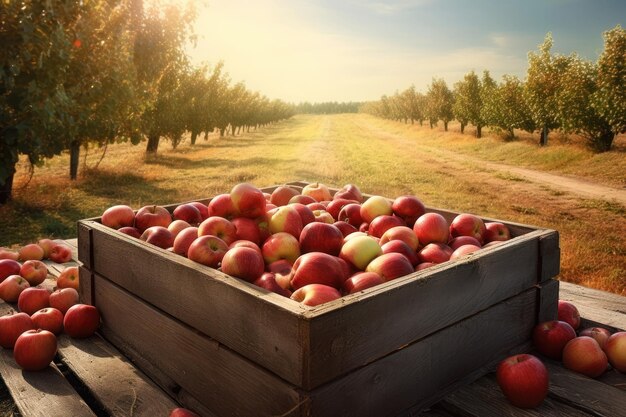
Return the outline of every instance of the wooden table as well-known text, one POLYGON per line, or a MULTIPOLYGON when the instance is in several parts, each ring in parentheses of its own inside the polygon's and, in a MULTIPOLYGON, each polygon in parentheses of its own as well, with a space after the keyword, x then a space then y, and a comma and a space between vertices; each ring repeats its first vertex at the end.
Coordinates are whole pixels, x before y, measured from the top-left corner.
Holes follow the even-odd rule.
MULTIPOLYGON (((0 373, 22 417, 101 416, 167 417, 170 410, 177 407, 177 400, 188 402, 188 398, 172 398, 132 364, 112 345, 98 336, 83 340, 73 340, 62 334, 59 338, 59 351, 54 365, 41 372, 24 372, 16 364, 9 350, 0 350, 0 373)), ((525 411, 509 405, 498 387, 493 372, 447 396, 421 415, 426 417, 553 416, 591 416, 626 417, 626 375, 611 369, 598 379, 591 379, 567 370, 558 362, 543 358, 550 372, 550 395, 539 408, 525 411)), ((571 301, 577 306, 583 318, 582 326, 599 325, 613 331, 626 329, 626 297, 561 282, 560 298, 571 301)), ((50 277, 44 284, 52 288, 55 284, 55 277, 66 267, 76 263, 61 265, 49 263, 50 277)), ((16 307, 0 301, 0 316, 16 307)), ((204 416, 212 416, 211 412, 197 405, 195 409, 204 416)), ((68 240, 69 244, 76 250, 76 240, 68 240)))

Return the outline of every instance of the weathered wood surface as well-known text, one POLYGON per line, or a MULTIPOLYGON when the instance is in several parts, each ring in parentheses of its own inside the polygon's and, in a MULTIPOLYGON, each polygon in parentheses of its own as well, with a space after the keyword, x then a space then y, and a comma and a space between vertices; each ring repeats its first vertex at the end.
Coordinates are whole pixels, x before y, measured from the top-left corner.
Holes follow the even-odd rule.
MULTIPOLYGON (((99 338, 88 339, 77 343, 62 336, 58 366, 62 368, 63 374, 56 365, 41 373, 26 373, 17 368, 10 351, 3 350, 0 365, 0 373, 23 417, 67 415, 78 416, 128 416, 132 402, 124 391, 130 385, 118 384, 129 374, 133 374, 154 387, 153 383, 105 341, 99 338), (105 372, 107 358, 124 363, 122 368, 112 367, 113 372, 105 372), (106 398, 110 398, 110 408, 91 402, 88 398, 98 398, 100 403, 107 403, 106 398), (91 364, 99 361, 105 361, 93 370, 91 364), (84 389, 89 391, 87 402, 82 398, 85 394, 84 389), (65 357, 71 355, 75 358, 67 361, 65 357), (72 376, 72 385, 65 377, 72 376)), ((552 378, 550 395, 541 407, 535 410, 524 410, 513 407, 507 403, 496 384, 492 373, 470 384, 462 386, 426 411, 402 411, 401 416, 447 417, 486 416, 590 416, 625 416, 626 375, 611 370, 596 380, 583 377, 565 369, 557 361, 548 363, 552 378)), ((561 282, 559 298, 571 301, 578 306, 583 318, 583 325, 599 323, 613 330, 626 328, 626 298, 561 282)), ((198 404, 195 397, 168 379, 159 382, 174 387, 173 396, 187 404, 196 404, 196 411, 207 417, 215 417, 210 411, 198 404)), ((162 412, 142 413, 141 405, 153 401, 145 399, 138 388, 139 394, 133 408, 133 415, 167 415, 162 412)), ((163 391, 156 387, 156 396, 167 402, 176 403, 163 391)), ((4 314, 14 306, 0 302, 0 313, 4 314)), ((546 291, 554 291, 554 285, 550 285, 546 291)), ((54 285, 54 281, 47 281, 46 285, 54 285)), ((51 268, 59 273, 62 268, 51 268)))

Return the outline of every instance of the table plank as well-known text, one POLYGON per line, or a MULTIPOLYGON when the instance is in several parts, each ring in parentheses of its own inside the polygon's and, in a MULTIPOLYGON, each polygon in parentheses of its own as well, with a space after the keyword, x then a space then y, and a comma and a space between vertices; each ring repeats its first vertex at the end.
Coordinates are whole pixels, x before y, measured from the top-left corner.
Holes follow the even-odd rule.
POLYGON ((618 295, 607 292, 584 287, 567 282, 561 281, 560 286, 559 299, 566 300, 572 302, 578 309, 583 320, 583 326, 598 325, 605 327, 613 332, 619 330, 626 331, 626 298, 618 295))

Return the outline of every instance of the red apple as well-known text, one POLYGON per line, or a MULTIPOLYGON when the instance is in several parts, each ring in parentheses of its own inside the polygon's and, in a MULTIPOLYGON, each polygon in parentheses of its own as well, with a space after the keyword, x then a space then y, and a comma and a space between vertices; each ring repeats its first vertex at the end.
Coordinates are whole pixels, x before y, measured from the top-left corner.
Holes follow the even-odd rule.
POLYGON ((510 239, 511 237, 510 231, 507 226, 500 222, 486 222, 485 227, 484 242, 487 243, 494 241, 505 241, 510 239))
POLYGON ((295 237, 288 233, 280 232, 270 236, 264 243, 262 246, 262 251, 265 262, 268 264, 272 263, 281 259, 287 259, 292 265, 301 254, 299 242, 295 237))
POLYGON ((183 220, 173 220, 167 228, 170 232, 172 236, 172 240, 173 238, 175 240, 179 233, 183 230, 192 226, 187 222, 183 220))
POLYGON ((339 190, 334 194, 333 199, 335 200, 339 199, 354 200, 359 203, 363 202, 363 197, 361 191, 356 185, 352 184, 346 184, 339 190))
POLYGON ((11 275, 4 280, 0 284, 0 298, 6 302, 16 302, 18 299, 21 292, 25 289, 30 287, 28 281, 22 277, 18 275, 11 275))
POLYGON ((50 307, 46 307, 34 313, 31 317, 31 319, 34 325, 34 328, 40 329, 47 330, 51 332, 56 335, 61 334, 63 327, 63 313, 59 310, 55 308, 50 307))
POLYGON ((382 250, 379 244, 375 238, 368 236, 357 236, 350 239, 350 234, 342 247, 339 256, 343 259, 351 264, 359 270, 363 271, 372 260, 382 254, 382 250))
POLYGON ((547 395, 549 386, 549 374, 544 364, 537 357, 527 354, 519 354, 507 358, 498 365, 496 373, 496 379, 504 395, 510 403, 517 407, 524 408, 534 408, 540 405, 547 395))
MULTIPOLYGON (((47 259, 53 246, 57 245, 55 244, 58 244, 51 239, 45 238, 44 239, 40 239, 37 243, 44 251, 43 259, 47 259)), ((134 217, 134 212, 133 214, 133 219, 134 217)))
POLYGON ((135 218, 135 214, 132 208, 126 205, 116 205, 108 208, 104 211, 101 217, 101 223, 106 226, 115 229, 119 229, 123 227, 130 227, 134 226, 135 218))
POLYGON ((626 373, 626 332, 620 331, 611 335, 607 341, 604 349, 611 365, 618 371, 622 373, 626 373))
POLYGON ((579 332, 579 336, 586 336, 591 337, 596 340, 602 349, 604 350, 606 343, 611 336, 611 332, 605 328, 597 327, 591 327, 582 330, 579 332))
POLYGON ((234 248, 237 247, 245 247, 258 251, 262 256, 262 252, 259 246, 253 242, 252 242, 248 240, 238 240, 234 242, 232 242, 229 246, 229 250, 234 248))
POLYGON ((222 272, 249 282, 253 282, 263 274, 265 266, 261 251, 245 247, 235 247, 227 251, 222 260, 221 265, 222 272))
POLYGON ((367 265, 366 270, 368 272, 374 272, 381 276, 385 282, 407 275, 414 272, 414 268, 410 261, 403 254, 393 252, 391 253, 383 254, 374 259, 367 265))
POLYGON ((363 219, 361 216, 361 204, 351 203, 342 207, 338 215, 337 220, 346 222, 350 224, 356 228, 363 224, 363 219))
POLYGON ((49 307, 50 293, 48 289, 31 287, 23 290, 18 297, 18 309, 22 312, 31 315, 37 311, 44 308, 49 307))
POLYGON ((467 244, 459 247, 455 250, 454 250, 450 256, 450 260, 454 260, 456 259, 472 253, 476 251, 481 249, 481 247, 476 245, 467 244))
POLYGON ((271 194, 269 201, 273 204, 277 206, 284 206, 288 204, 290 199, 295 196, 300 194, 299 190, 296 189, 287 185, 281 185, 276 188, 271 194))
POLYGON ((261 241, 261 232, 259 226, 255 220, 243 217, 238 217, 231 220, 231 223, 235 226, 236 236, 236 240, 245 240, 250 241, 254 243, 258 246, 261 241))
POLYGON ((9 259, 17 261, 19 259, 19 255, 16 251, 10 250, 6 248, 0 248, 0 260, 3 259, 9 259))
POLYGON ((313 212, 315 216, 315 222, 320 222, 330 224, 334 224, 335 220, 327 211, 323 210, 313 210, 313 212))
POLYGON ((286 297, 290 297, 292 293, 290 290, 284 288, 277 282, 276 278, 276 274, 272 272, 265 272, 257 279, 252 283, 257 286, 286 297))
POLYGON ((327 186, 321 183, 317 182, 318 183, 314 183, 308 184, 304 186, 301 192, 302 195, 309 196, 313 198, 314 200, 319 202, 324 201, 328 201, 332 199, 330 192, 327 186))
MULTIPOLYGON (((380 244, 383 245, 390 241, 395 240, 400 240, 407 244, 413 251, 416 251, 419 245, 419 242, 417 237, 412 229, 403 225, 393 227, 385 231, 381 237, 380 244)), ((373 223, 377 220, 375 219, 372 223, 373 223)))
POLYGON ((355 200, 340 198, 335 198, 326 206, 326 210, 332 215, 335 220, 339 220, 339 214, 342 208, 349 204, 359 203, 355 200))
POLYGON ((222 217, 216 216, 210 216, 201 223, 198 228, 198 235, 203 236, 210 235, 218 237, 228 245, 236 240, 237 240, 237 234, 235 226, 228 220, 222 217))
POLYGON ((375 195, 370 197, 361 204, 360 214, 364 222, 370 223, 375 218, 382 215, 390 215, 393 213, 392 206, 392 202, 386 198, 381 196, 375 195))
POLYGON ((339 229, 344 237, 350 234, 358 231, 355 227, 348 223, 344 221, 336 221, 336 222, 332 224, 339 229))
POLYGON ((40 371, 47 368, 55 357, 57 350, 57 340, 54 334, 46 330, 39 329, 37 330, 29 330, 21 334, 16 340, 13 352, 14 359, 21 368, 27 371, 40 371))
POLYGON ((578 310, 575 305, 570 302, 563 300, 558 300, 558 319, 566 322, 572 326, 575 330, 579 328, 580 324, 580 315, 578 310))
POLYGON ((49 306, 53 308, 58 309, 61 313, 65 314, 67 310, 74 305, 79 303, 79 295, 76 289, 72 288, 62 288, 54 290, 49 296, 49 306))
POLYGON ((316 202, 316 200, 312 197, 308 195, 304 195, 300 194, 295 196, 290 199, 288 204, 292 204, 297 203, 305 205, 316 202))
POLYGON ((418 256, 421 262, 431 262, 437 264, 445 262, 449 260, 453 252, 450 247, 442 243, 430 243, 425 246, 418 252, 418 256))
POLYGON ((191 226, 187 228, 180 231, 178 235, 174 238, 173 245, 173 252, 186 257, 188 256, 188 250, 190 246, 198 237, 198 228, 191 226))
POLYGON ((569 341, 564 347, 562 357, 563 364, 566 368, 592 378, 598 377, 606 371, 608 364, 607 356, 595 339, 587 336, 580 336, 569 341))
POLYGON ((425 213, 425 206, 417 197, 410 195, 396 197, 392 204, 392 209, 394 214, 404 220, 404 221, 407 226, 412 228, 416 220, 425 213))
POLYGON ((230 194, 220 194, 211 199, 208 205, 208 214, 207 218, 213 216, 218 216, 223 217, 227 219, 231 219, 237 215, 237 210, 234 205, 230 194))
POLYGON ((391 240, 381 246, 383 254, 392 253, 398 253, 404 255, 415 268, 420 262, 417 252, 406 244, 403 240, 391 240))
POLYGON ((390 215, 380 215, 375 218, 369 223, 368 230, 368 234, 379 238, 386 232, 390 229, 396 227, 405 226, 404 221, 398 217, 390 215))
POLYGON ((345 281, 343 285, 343 289, 346 294, 352 294, 381 284, 385 282, 383 278, 375 272, 359 272, 349 278, 345 281))
POLYGON ((430 243, 447 243, 449 235, 449 227, 445 218, 438 213, 430 212, 419 217, 414 224, 413 229, 421 245, 426 245, 430 243))
POLYGON ((13 312, 0 317, 0 346, 6 349, 12 349, 18 337, 24 332, 35 328, 30 316, 25 313, 13 313, 13 312))
POLYGON ((563 349, 568 342, 576 337, 576 334, 574 330, 568 323, 562 321, 554 320, 540 323, 536 325, 533 331, 533 342, 537 350, 542 354, 550 358, 560 360, 562 356, 563 349))
POLYGON ((50 260, 56 263, 64 263, 68 262, 72 260, 72 251, 70 247, 64 244, 55 244, 50 250, 48 257, 50 260))
POLYGON ((346 272, 343 266, 337 257, 325 253, 317 252, 312 252, 301 255, 296 261, 293 266, 291 279, 290 281, 291 287, 295 290, 310 284, 324 284, 339 289, 341 288, 346 278, 346 272))
POLYGON ((201 215, 201 221, 205 220, 206 218, 210 217, 209 214, 208 206, 202 203, 198 202, 191 202, 187 204, 191 204, 197 208, 201 215))
POLYGON ((192 242, 187 251, 187 257, 191 260, 210 267, 216 268, 222 259, 228 249, 228 245, 218 237, 210 235, 200 236, 192 242))
POLYGON ((277 208, 275 212, 270 216, 269 225, 269 229, 271 233, 287 232, 296 238, 299 238, 301 231, 302 233, 303 226, 301 217, 298 211, 291 205, 286 205, 277 208))
POLYGON ((266 202, 265 197, 259 189, 250 184, 245 183, 241 183, 234 186, 230 193, 231 198, 234 207, 239 214, 239 216, 251 218, 255 218, 264 214, 266 202))
POLYGON ((120 232, 132 237, 139 239, 141 235, 141 231, 135 227, 123 227, 117 230, 120 232))
POLYGON ((21 265, 18 261, 11 259, 0 259, 0 283, 9 276, 12 275, 20 275, 21 265))
POLYGON ((480 247, 482 247, 480 242, 476 239, 474 237, 468 236, 459 236, 452 239, 448 242, 448 247, 449 245, 451 249, 455 250, 464 245, 472 245, 480 247))
POLYGON ((482 219, 472 214, 465 213, 461 213, 454 218, 451 223, 449 228, 451 237, 464 236, 470 236, 476 239, 482 244, 484 241, 484 235, 486 230, 485 225, 482 219))
POLYGON ((314 212, 317 210, 321 210, 326 211, 326 206, 320 202, 313 202, 315 203, 310 203, 306 205, 309 208, 314 212))
POLYGON ((166 249, 172 246, 174 241, 172 234, 166 227, 160 226, 151 226, 144 231, 140 237, 140 239, 148 243, 164 249, 166 249))
POLYGON ((438 265, 432 262, 420 262, 415 268, 416 271, 420 271, 431 267, 436 265, 438 265))
POLYGON ((199 225, 202 221, 202 215, 199 209, 194 205, 186 203, 178 206, 173 210, 172 214, 173 220, 182 220, 192 225, 199 225))
POLYGON ((310 223, 314 222, 315 220, 315 216, 312 210, 305 205, 300 203, 290 203, 290 206, 294 207, 298 212, 300 214, 303 226, 303 227, 310 223))
POLYGON ((151 205, 149 206, 144 206, 138 210, 135 216, 135 227, 142 232, 153 226, 160 226, 166 228, 168 227, 172 220, 171 216, 168 210, 163 207, 155 205, 151 205))
POLYGON ((19 249, 18 254, 19 260, 23 261, 32 260, 42 260, 44 255, 44 249, 35 243, 31 243, 26 245, 19 249))
POLYGON ((200 417, 199 415, 185 408, 175 408, 170 412, 169 417, 200 417))
POLYGON ((95 306, 83 304, 77 304, 69 308, 65 314, 63 324, 65 333, 73 338, 86 338, 92 336, 98 328, 100 324, 100 314, 95 306))
POLYGON ((294 291, 290 298, 307 306, 315 306, 341 298, 341 293, 335 288, 327 285, 319 284, 309 284, 294 291))
POLYGON ((302 229, 299 240, 301 253, 318 252, 326 253, 337 257, 343 245, 343 235, 339 229, 332 224, 315 222, 309 224, 302 229))

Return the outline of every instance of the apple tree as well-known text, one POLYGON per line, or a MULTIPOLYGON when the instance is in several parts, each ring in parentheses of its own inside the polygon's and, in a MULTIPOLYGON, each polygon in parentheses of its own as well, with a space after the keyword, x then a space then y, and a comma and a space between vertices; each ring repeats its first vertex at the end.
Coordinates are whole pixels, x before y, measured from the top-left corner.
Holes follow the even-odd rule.
POLYGON ((465 126, 469 123, 473 124, 476 128, 476 137, 480 138, 482 134, 482 128, 484 124, 481 111, 482 107, 481 80, 473 70, 464 75, 464 79, 456 83, 454 87, 454 102, 453 109, 454 117, 461 123, 463 132, 465 126))
POLYGON ((446 83, 442 78, 438 79, 433 78, 431 85, 428 87, 428 91, 426 94, 428 105, 428 116, 431 126, 439 120, 441 120, 444 124, 444 130, 447 131, 449 121, 453 119, 453 110, 454 97, 452 92, 448 87, 446 83))
POLYGON ((523 96, 523 84, 517 77, 505 74, 495 90, 492 97, 488 100, 490 112, 489 123, 496 130, 506 131, 511 139, 515 137, 514 129, 521 129, 532 133, 535 129, 535 125, 532 118, 530 110, 523 96))
POLYGON ((528 53, 529 65, 525 82, 524 97, 531 111, 534 122, 541 131, 540 145, 544 146, 548 144, 548 135, 550 130, 560 128, 557 96, 561 88, 561 74, 566 71, 570 61, 568 57, 560 55, 552 55, 551 50, 553 43, 552 35, 548 33, 539 48, 539 52, 532 52, 528 53))
MULTIPOLYGON (((604 49, 597 62, 596 90, 593 95, 591 104, 597 113, 609 124, 614 135, 626 132, 626 30, 618 26, 604 33, 604 49)), ((612 146, 612 142, 598 144, 600 150, 608 150, 612 146)))

